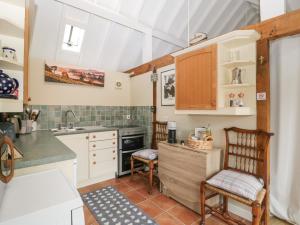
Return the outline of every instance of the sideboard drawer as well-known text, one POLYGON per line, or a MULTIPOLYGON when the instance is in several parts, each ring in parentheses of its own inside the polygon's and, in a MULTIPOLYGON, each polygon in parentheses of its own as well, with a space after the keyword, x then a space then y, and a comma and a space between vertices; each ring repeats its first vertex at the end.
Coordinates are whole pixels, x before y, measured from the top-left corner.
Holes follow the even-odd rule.
POLYGON ((92 150, 102 149, 111 148, 115 148, 116 150, 117 146, 117 141, 116 139, 112 139, 110 140, 94 141, 90 141, 89 144, 89 148, 90 152, 92 150))
POLYGON ((117 131, 106 131, 104 132, 99 132, 89 133, 89 140, 91 141, 104 140, 113 139, 117 139, 117 131))
POLYGON ((100 163, 106 161, 113 161, 117 160, 117 151, 113 148, 108 149, 100 150, 90 151, 89 155, 89 159, 92 164, 95 164, 100 163))

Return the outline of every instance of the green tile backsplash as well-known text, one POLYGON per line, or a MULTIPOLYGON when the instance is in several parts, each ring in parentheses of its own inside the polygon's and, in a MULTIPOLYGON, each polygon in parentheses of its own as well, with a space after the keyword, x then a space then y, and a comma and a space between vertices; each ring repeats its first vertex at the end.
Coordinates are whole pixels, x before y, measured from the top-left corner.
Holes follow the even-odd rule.
POLYGON ((73 110, 78 119, 78 121, 75 120, 71 114, 68 114, 68 121, 73 122, 77 126, 95 126, 99 125, 106 126, 129 125, 136 125, 146 127, 147 131, 147 138, 146 142, 148 147, 150 146, 152 133, 152 119, 151 106, 77 106, 55 105, 31 105, 32 109, 38 109, 42 111, 38 119, 38 130, 45 130, 55 128, 57 128, 60 124, 65 125, 64 116, 65 112, 70 109, 73 110), (130 119, 128 120, 126 115, 130 115, 130 119))

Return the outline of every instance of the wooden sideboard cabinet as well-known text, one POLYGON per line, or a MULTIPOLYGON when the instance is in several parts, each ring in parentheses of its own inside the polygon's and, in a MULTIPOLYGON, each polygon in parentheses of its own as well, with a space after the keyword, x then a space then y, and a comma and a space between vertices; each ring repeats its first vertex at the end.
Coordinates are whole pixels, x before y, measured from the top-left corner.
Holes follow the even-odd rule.
MULTIPOLYGON (((162 192, 166 195, 172 198, 198 213, 200 209, 199 197, 200 195, 200 183, 208 177, 219 171, 221 167, 221 157, 222 151, 221 149, 205 150, 197 151, 182 145, 176 144, 169 144, 161 141, 158 146, 159 153, 158 162, 158 174, 160 179, 162 192)), ((218 203, 219 199, 217 196, 209 203, 218 203)))
POLYGON ((176 109, 188 109, 211 110, 216 110, 217 82, 217 45, 215 44, 204 48, 183 54, 175 58, 176 72, 176 109))

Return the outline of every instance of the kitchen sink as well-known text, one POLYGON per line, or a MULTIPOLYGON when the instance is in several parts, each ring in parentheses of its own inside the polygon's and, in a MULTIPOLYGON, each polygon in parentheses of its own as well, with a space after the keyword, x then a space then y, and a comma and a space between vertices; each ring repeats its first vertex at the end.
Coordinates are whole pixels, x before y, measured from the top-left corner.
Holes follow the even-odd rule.
POLYGON ((60 129, 55 128, 50 130, 56 134, 61 134, 70 132, 81 131, 85 130, 85 128, 83 127, 79 127, 69 128, 63 127, 60 129))

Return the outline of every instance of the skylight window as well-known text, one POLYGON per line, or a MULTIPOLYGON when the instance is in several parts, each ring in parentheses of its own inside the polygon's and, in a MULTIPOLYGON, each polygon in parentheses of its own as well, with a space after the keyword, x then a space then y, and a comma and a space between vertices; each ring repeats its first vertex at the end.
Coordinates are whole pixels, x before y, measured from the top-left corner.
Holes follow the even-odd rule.
POLYGON ((62 49, 65 50, 76 52, 80 52, 82 43, 83 41, 85 31, 82 29, 78 27, 72 25, 66 24, 64 34, 62 49))

